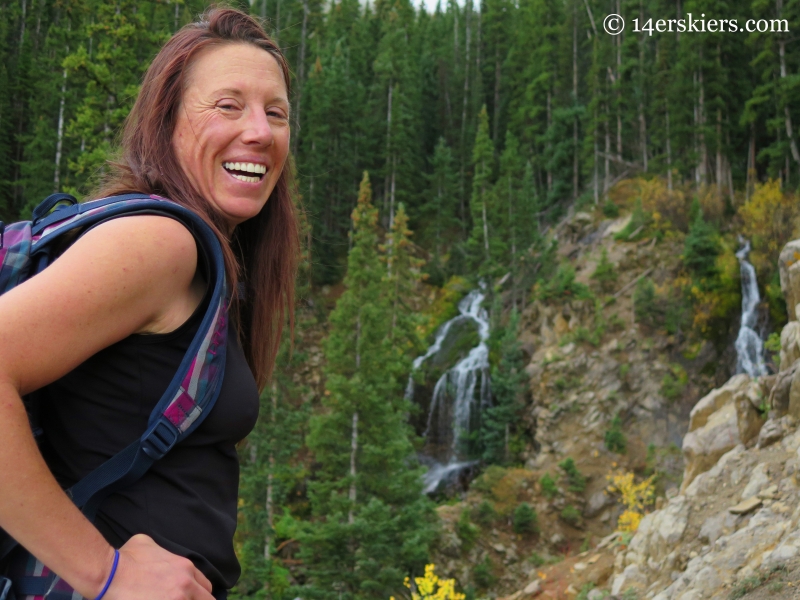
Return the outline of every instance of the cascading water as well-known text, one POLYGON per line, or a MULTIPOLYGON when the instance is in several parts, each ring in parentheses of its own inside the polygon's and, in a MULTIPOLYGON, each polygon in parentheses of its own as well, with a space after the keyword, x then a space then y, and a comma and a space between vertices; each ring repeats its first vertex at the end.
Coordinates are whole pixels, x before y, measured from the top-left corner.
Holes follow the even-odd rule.
POLYGON ((736 373, 745 373, 752 377, 767 375, 767 370, 763 358, 763 341, 756 331, 758 315, 757 310, 760 300, 755 269, 746 259, 750 251, 750 242, 740 238, 740 242, 744 246, 735 254, 740 263, 742 290, 742 307, 741 326, 735 344, 737 355, 736 373))
MULTIPOLYGON (((459 315, 442 325, 438 331, 434 342, 423 355, 414 360, 413 369, 418 370, 424 362, 440 353, 445 342, 456 328, 471 324, 477 329, 479 343, 470 349, 469 353, 441 375, 434 386, 424 433, 425 445, 420 460, 429 467, 425 477, 425 493, 435 492, 443 482, 457 479, 464 470, 473 466, 476 462, 464 460, 462 442, 464 434, 475 430, 481 409, 490 404, 489 353, 487 343, 490 330, 488 315, 481 305, 485 296, 481 289, 477 289, 470 292, 458 305, 459 315)), ((414 381, 410 377, 406 398, 413 401, 414 381)))

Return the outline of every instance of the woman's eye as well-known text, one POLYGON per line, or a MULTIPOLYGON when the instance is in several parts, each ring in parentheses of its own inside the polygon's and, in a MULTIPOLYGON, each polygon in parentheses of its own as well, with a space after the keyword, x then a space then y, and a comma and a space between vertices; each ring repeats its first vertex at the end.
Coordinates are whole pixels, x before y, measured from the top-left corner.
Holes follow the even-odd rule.
POLYGON ((285 119, 287 118, 283 112, 282 111, 274 110, 269 110, 271 111, 267 111, 267 115, 273 117, 281 119, 285 119))
POLYGON ((227 103, 223 104, 218 105, 218 109, 219 108, 223 110, 233 110, 237 107, 235 105, 227 103))

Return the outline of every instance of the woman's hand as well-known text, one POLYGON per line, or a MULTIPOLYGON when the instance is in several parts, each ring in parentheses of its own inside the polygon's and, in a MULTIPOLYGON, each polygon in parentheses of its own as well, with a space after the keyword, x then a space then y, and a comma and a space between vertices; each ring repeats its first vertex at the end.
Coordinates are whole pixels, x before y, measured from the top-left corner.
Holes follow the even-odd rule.
POLYGON ((116 573, 105 597, 109 600, 213 600, 211 583, 188 559, 175 555, 160 547, 148 536, 141 534, 132 537, 119 551, 120 555, 116 573))

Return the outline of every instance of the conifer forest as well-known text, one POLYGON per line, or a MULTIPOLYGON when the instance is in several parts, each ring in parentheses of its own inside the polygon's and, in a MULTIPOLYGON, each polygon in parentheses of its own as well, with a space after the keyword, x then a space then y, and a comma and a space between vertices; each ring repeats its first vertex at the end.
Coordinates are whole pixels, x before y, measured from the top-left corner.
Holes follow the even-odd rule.
MULTIPOLYGON (((262 396, 258 426, 241 447, 240 519, 236 543, 243 570, 234 598, 355 600, 413 597, 403 580, 423 574, 442 541, 441 513, 466 493, 427 493, 425 471, 457 465, 464 480, 486 481, 486 469, 520 467, 542 447, 523 415, 536 400, 525 369, 531 356, 520 336, 550 306, 589 306, 584 322, 561 339, 593 352, 618 325, 608 311, 630 290, 636 304, 632 319, 652 339, 669 338, 684 354, 701 346, 721 362, 734 342, 741 304, 737 236, 747 236, 763 300, 763 340, 787 320, 776 267, 777 253, 795 233, 800 183, 800 57, 800 2, 794 0, 442 0, 428 7, 403 0, 234 0, 233 5, 262 18, 292 64, 292 154, 306 243, 299 279, 298 323, 293 346, 285 342, 273 379, 262 396), (474 357, 469 404, 480 407, 434 442, 436 382, 444 367, 425 357, 442 324, 474 322, 453 355, 474 357), (636 271, 630 287, 622 260, 597 249, 591 276, 582 281, 573 264, 581 246, 563 228, 578 213, 594 221, 632 215, 615 239, 647 249, 672 248, 672 267, 636 271), (706 30, 657 27, 658 20, 690 19, 690 13, 706 30), (613 36, 604 28, 611 13, 624 17, 625 31, 613 36), (737 20, 739 31, 712 31, 711 19, 737 20)), ((40 200, 57 189, 85 198, 104 170, 148 63, 168 37, 207 8, 202 0, 0 0, 0 221, 25 219, 40 200)), ((713 367, 694 368, 678 356, 660 380, 662 397, 675 401, 721 376, 713 367)), ((459 578, 457 588, 471 598, 497 597, 499 563, 480 558, 468 580, 459 578)), ((495 522, 518 536, 534 535, 544 516, 523 503, 495 522)), ((606 447, 622 455, 632 412, 609 413, 606 447)), ((474 547, 481 516, 465 512, 455 527, 464 548, 474 547)), ((555 399, 569 393, 570 378, 549 384, 555 399)), ((565 481, 580 475, 571 463, 558 463, 565 481)))

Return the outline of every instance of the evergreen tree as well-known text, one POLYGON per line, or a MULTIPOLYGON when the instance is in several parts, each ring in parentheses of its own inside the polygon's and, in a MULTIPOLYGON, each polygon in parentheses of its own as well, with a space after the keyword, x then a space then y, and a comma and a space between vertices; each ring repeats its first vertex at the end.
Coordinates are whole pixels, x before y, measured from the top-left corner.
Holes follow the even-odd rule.
POLYGON ((391 342, 391 302, 393 286, 387 284, 378 250, 378 211, 373 207, 369 179, 365 172, 360 188, 358 204, 353 213, 353 247, 349 254, 345 288, 330 318, 330 333, 324 344, 327 381, 322 413, 313 416, 307 443, 318 465, 309 490, 314 520, 302 535, 302 553, 309 581, 302 591, 304 597, 319 598, 372 598, 384 600, 387 593, 401 590, 405 572, 422 569, 433 534, 433 512, 422 492, 421 470, 414 464, 403 390, 408 363, 393 350, 391 342))
POLYGON ((519 448, 518 432, 516 428, 523 399, 527 376, 524 370, 524 357, 517 339, 519 320, 519 312, 512 311, 507 326, 503 328, 496 328, 495 340, 498 347, 499 361, 491 370, 492 399, 493 405, 485 410, 481 416, 480 443, 482 459, 488 463, 505 465, 516 461, 515 447, 519 448))
POLYGON ((479 276, 489 275, 493 269, 492 255, 490 237, 495 234, 492 227, 490 232, 490 214, 493 208, 493 195, 492 180, 494 156, 494 148, 489 133, 488 114, 485 105, 479 115, 478 133, 475 140, 472 163, 474 169, 470 207, 472 223, 472 228, 467 247, 474 271, 479 276))
POLYGON ((716 259, 720 251, 717 233, 714 227, 704 219, 702 210, 699 210, 691 225, 684 244, 683 261, 688 270, 700 281, 704 280, 709 283, 714 279, 717 274, 716 259))

